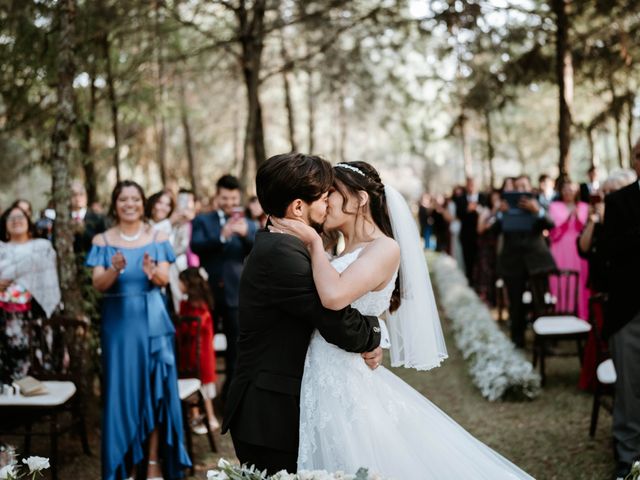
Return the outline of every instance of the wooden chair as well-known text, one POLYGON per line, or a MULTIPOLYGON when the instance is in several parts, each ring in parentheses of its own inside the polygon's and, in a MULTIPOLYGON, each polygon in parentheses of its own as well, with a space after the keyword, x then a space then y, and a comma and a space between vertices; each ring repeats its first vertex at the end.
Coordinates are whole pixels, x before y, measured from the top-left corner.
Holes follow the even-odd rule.
MULTIPOLYGON (((189 413, 193 407, 198 407, 201 412, 205 412, 204 396, 201 390, 200 372, 201 318, 193 316, 177 316, 176 321, 176 327, 178 332, 176 346, 176 355, 178 362, 178 386, 182 409, 183 421, 187 450, 192 460, 191 476, 195 474, 195 464, 193 454, 193 433, 190 426, 189 413), (181 355, 192 350, 192 345, 196 346, 194 363, 181 361, 181 355)), ((207 431, 206 435, 212 452, 217 452, 217 448, 213 434, 207 421, 204 424, 207 431)))
POLYGON ((546 357, 550 354, 549 348, 550 342, 565 341, 575 341, 580 364, 582 363, 583 349, 583 344, 592 328, 590 324, 577 316, 578 306, 579 275, 577 271, 565 270, 558 270, 531 276, 529 283, 532 295, 534 314, 533 329, 535 338, 533 356, 533 363, 534 367, 539 363, 542 386, 546 383, 545 368, 546 357), (556 292, 552 294, 549 287, 554 282, 556 286, 556 292))
POLYGON ((602 332, 596 314, 596 309, 602 310, 606 301, 606 296, 600 294, 595 296, 591 297, 589 304, 589 318, 597 347, 596 352, 597 363, 596 374, 596 383, 594 391, 592 411, 589 432, 590 437, 594 437, 597 426, 599 411, 601 406, 611 413, 613 406, 614 388, 617 378, 616 370, 610 355, 607 344, 602 340, 602 332), (603 401, 604 397, 610 397, 610 401, 603 401))
POLYGON ((24 436, 24 455, 29 456, 31 448, 31 440, 33 436, 50 436, 50 462, 52 479, 56 480, 58 471, 58 439, 60 435, 75 428, 79 434, 83 451, 87 455, 91 455, 86 429, 83 405, 83 398, 87 391, 84 387, 85 377, 85 348, 88 341, 89 321, 57 315, 43 322, 42 327, 32 328, 29 333, 31 349, 31 364, 30 375, 43 382, 48 391, 48 394, 27 397, 20 395, 0 397, 0 434, 24 436), (33 426, 46 422, 49 426, 48 432, 35 431, 33 426), (65 413, 69 413, 67 422, 61 423, 65 413), (36 339, 47 339, 41 344, 36 339))

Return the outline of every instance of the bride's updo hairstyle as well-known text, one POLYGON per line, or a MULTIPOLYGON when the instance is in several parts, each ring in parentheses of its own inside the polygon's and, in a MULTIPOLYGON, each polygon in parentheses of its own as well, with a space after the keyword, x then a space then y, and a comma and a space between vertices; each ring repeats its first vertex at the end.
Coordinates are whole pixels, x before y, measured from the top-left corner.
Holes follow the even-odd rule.
MULTIPOLYGON (((387 237, 394 238, 387 203, 384 185, 376 169, 366 162, 355 161, 351 162, 341 162, 334 167, 335 179, 334 186, 343 198, 343 212, 347 214, 355 214, 347 209, 349 194, 358 198, 358 192, 363 191, 367 193, 369 198, 369 208, 371 216, 374 222, 387 237)), ((390 303, 389 311, 394 312, 400 305, 400 281, 398 275, 390 303)), ((361 209, 354 213, 360 215, 361 209)))

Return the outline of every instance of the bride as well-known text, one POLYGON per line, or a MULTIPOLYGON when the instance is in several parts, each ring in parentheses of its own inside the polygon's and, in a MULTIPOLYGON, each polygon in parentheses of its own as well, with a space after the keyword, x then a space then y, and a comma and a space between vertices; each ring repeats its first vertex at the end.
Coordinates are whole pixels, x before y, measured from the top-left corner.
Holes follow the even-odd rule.
MULTIPOLYGON (((355 473, 361 466, 388 478, 411 480, 456 478, 495 479, 531 479, 529 475, 473 437, 427 399, 383 366, 371 371, 357 354, 346 352, 329 343, 316 331, 313 335, 306 357, 301 392, 298 470, 323 470, 355 473)), ((387 344, 390 348, 392 365, 427 370, 440 365, 447 355, 431 286, 416 227, 408 207, 399 193, 381 182, 378 172, 366 162, 351 162, 335 165, 336 183, 328 198, 329 205, 324 230, 341 232, 345 240, 345 252, 329 261, 321 237, 310 227, 292 220, 273 219, 273 230, 296 235, 306 244, 311 253, 314 281, 323 305, 327 308, 338 310, 350 305, 366 315, 385 316, 388 321, 387 344)))

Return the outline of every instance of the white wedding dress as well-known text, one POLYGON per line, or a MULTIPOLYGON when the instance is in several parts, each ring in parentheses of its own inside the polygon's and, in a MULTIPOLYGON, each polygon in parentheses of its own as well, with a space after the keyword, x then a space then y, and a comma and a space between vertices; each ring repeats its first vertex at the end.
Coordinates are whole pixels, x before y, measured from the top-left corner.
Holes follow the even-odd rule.
MULTIPOLYGON (((386 478, 405 480, 485 479, 489 480, 512 479, 531 479, 529 475, 473 437, 437 407, 401 379, 382 366, 373 371, 368 368, 359 354, 349 353, 325 341, 319 332, 314 331, 306 357, 301 392, 298 470, 316 470, 341 471, 353 474, 362 466, 386 478)), ((395 278, 381 291, 367 293, 351 305, 365 315, 379 316, 387 310, 395 282, 395 278)), ((359 256, 360 249, 332 260, 332 265, 341 273, 359 256)))

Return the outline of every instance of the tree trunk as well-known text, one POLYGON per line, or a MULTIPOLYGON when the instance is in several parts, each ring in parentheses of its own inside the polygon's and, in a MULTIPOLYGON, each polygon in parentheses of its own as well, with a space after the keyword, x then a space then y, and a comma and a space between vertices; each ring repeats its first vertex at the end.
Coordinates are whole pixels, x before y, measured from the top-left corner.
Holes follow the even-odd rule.
POLYGON ((630 157, 629 160, 632 166, 634 161, 633 156, 634 143, 633 138, 633 131, 634 121, 633 110, 635 102, 635 95, 630 89, 627 94, 627 100, 626 104, 628 112, 627 123, 627 139, 628 149, 630 157))
POLYGON ((489 110, 484 110, 485 119, 485 123, 487 138, 487 161, 489 173, 489 188, 492 190, 495 184, 495 176, 493 160, 494 159, 495 151, 493 141, 491 121, 491 115, 489 110))
POLYGON ((158 88, 157 109, 157 124, 156 128, 157 142, 157 158, 161 179, 163 186, 167 184, 166 149, 166 121, 163 108, 165 101, 164 69, 162 36, 160 30, 160 2, 156 0, 155 5, 155 35, 157 48, 156 49, 157 79, 158 88))
POLYGON ((307 69, 307 97, 308 119, 308 153, 313 154, 315 146, 314 138, 315 134, 315 94, 313 86, 313 73, 311 69, 307 69))
POLYGON ((264 144, 262 113, 259 96, 261 62, 264 43, 264 19, 266 4, 266 0, 256 0, 251 9, 252 16, 242 2, 241 7, 236 10, 240 29, 240 41, 242 49, 241 64, 247 95, 247 116, 246 133, 243 157, 243 165, 241 179, 243 186, 247 187, 250 176, 251 163, 257 167, 267 159, 264 144))
POLYGON ((556 73, 559 90, 559 126, 558 130, 559 146, 559 170, 560 178, 568 177, 570 169, 570 156, 571 136, 573 92, 573 75, 572 56, 568 37, 569 31, 568 0, 552 0, 553 7, 556 17, 556 73))
POLYGON ((114 143, 113 154, 113 162, 116 172, 116 179, 118 183, 121 179, 119 154, 120 150, 119 125, 119 121, 118 106, 113 75, 110 56, 110 43, 108 33, 104 33, 102 40, 103 54, 105 59, 106 67, 107 83, 112 125, 112 131, 114 143))
POLYGON ((59 279, 65 312, 71 316, 78 317, 82 315, 82 296, 77 279, 77 270, 73 245, 74 238, 70 212, 70 166, 71 156, 70 135, 75 121, 73 81, 75 76, 74 47, 75 35, 75 0, 60 0, 57 6, 60 25, 60 35, 57 59, 57 111, 52 140, 51 158, 52 174, 52 194, 56 209, 55 242, 58 258, 59 279))
POLYGON ((598 167, 600 162, 596 146, 597 135, 596 134, 596 129, 590 126, 587 130, 587 138, 589 147, 590 157, 590 167, 598 167))
POLYGON ((89 205, 98 200, 97 189, 97 176, 94 163, 92 156, 92 128, 95 120, 96 100, 95 71, 92 71, 90 75, 90 95, 88 113, 78 126, 79 136, 80 136, 79 147, 81 154, 81 158, 85 179, 85 187, 87 191, 88 203, 89 205))
POLYGON ((618 109, 614 107, 613 111, 613 115, 615 128, 615 141, 617 152, 618 160, 620 168, 624 168, 624 161, 622 148, 622 144, 620 139, 621 131, 621 113, 618 109))
POLYGON ((339 148, 338 157, 340 160, 340 162, 347 162, 348 160, 346 153, 346 148, 348 129, 347 114, 345 104, 345 98, 344 93, 340 95, 338 108, 339 130, 340 134, 339 139, 339 148))
POLYGON ((463 167, 465 178, 471 177, 473 173, 472 162, 472 157, 469 143, 468 134, 468 118, 463 110, 458 119, 461 139, 463 160, 463 167))
MULTIPOLYGON (((290 84, 289 79, 289 68, 285 67, 282 71, 283 86, 285 101, 285 105, 287 113, 289 137, 291 147, 291 151, 297 151, 295 124, 295 114, 292 101, 290 84)), ((290 62, 285 45, 284 38, 282 35, 281 40, 281 54, 282 60, 285 66, 288 66, 290 62)))
POLYGON ((199 189, 198 174, 198 170, 195 155, 188 114, 185 88, 183 75, 179 74, 180 107, 181 121, 184 133, 185 149, 188 162, 189 175, 192 189, 196 198, 199 197, 200 187, 199 189))

